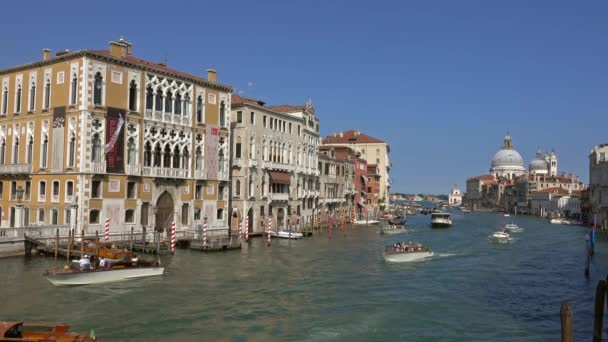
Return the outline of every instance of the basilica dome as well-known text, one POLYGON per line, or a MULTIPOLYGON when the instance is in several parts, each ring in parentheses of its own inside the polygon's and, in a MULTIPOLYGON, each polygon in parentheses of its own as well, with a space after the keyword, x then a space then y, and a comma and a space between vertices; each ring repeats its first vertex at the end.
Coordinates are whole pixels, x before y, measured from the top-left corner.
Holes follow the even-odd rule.
POLYGON ((491 163, 490 173, 496 177, 500 177, 504 178, 513 179, 526 173, 523 157, 513 148, 510 136, 508 132, 505 137, 504 142, 500 149, 494 156, 491 163))
POLYGON ((524 167, 524 162, 522 157, 516 150, 510 149, 502 149, 497 152, 492 160, 491 165, 492 167, 505 166, 515 166, 524 167))
POLYGON ((529 162, 529 172, 532 174, 547 174, 549 171, 549 163, 543 157, 542 153, 540 149, 538 149, 536 154, 536 158, 529 162))

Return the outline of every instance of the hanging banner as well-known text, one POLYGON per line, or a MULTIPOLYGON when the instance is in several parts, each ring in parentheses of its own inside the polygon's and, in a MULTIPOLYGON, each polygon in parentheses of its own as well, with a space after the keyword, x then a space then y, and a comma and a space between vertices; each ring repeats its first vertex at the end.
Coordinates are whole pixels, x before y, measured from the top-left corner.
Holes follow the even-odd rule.
POLYGON ((205 157, 205 163, 206 177, 207 179, 216 180, 218 177, 218 152, 219 130, 218 126, 211 125, 207 125, 206 130, 205 157))
POLYGON ((104 150, 106 161, 106 173, 124 173, 124 124, 125 110, 116 108, 108 107, 106 119, 106 144, 104 150))
POLYGON ((53 111, 52 141, 52 148, 51 153, 52 157, 51 168, 53 170, 63 170, 64 160, 64 140, 65 122, 66 106, 60 107, 55 107, 53 111))

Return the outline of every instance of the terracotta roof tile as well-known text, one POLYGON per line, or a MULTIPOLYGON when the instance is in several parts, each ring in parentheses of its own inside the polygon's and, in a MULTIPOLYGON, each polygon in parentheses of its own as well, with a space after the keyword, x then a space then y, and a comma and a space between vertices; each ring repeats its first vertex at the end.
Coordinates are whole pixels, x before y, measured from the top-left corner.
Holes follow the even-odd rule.
POLYGON ((273 106, 268 106, 269 109, 278 112, 283 112, 281 113, 290 112, 304 111, 307 109, 307 105, 277 105, 273 106))
POLYGON ((370 136, 358 131, 352 130, 348 130, 343 132, 342 132, 335 135, 329 136, 323 139, 323 143, 325 144, 340 143, 338 144, 351 143, 357 144, 362 143, 384 143, 384 141, 370 136))

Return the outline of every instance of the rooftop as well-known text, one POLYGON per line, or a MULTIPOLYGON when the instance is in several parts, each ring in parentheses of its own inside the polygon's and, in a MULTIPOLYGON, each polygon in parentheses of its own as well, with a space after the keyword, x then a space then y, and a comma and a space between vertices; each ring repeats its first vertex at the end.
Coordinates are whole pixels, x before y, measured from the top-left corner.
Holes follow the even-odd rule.
POLYGON ((339 133, 334 133, 334 135, 327 137, 323 139, 323 144, 330 144, 335 143, 342 144, 349 143, 353 144, 376 143, 384 143, 384 141, 370 136, 355 130, 349 130, 339 133))

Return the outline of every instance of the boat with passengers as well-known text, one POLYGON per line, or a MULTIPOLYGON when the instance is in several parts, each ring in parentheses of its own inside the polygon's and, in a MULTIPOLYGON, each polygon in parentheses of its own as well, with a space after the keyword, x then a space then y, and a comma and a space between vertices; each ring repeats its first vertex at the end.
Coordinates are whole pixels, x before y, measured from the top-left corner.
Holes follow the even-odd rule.
POLYGON ((398 242, 393 245, 386 247, 383 256, 386 261, 391 262, 410 262, 417 261, 429 258, 433 256, 434 254, 430 248, 420 243, 406 242, 400 243, 398 242))
POLYGON ((435 212, 431 214, 431 226, 434 228, 446 228, 451 226, 452 224, 451 214, 447 212, 443 212, 439 211, 440 212, 435 212))

